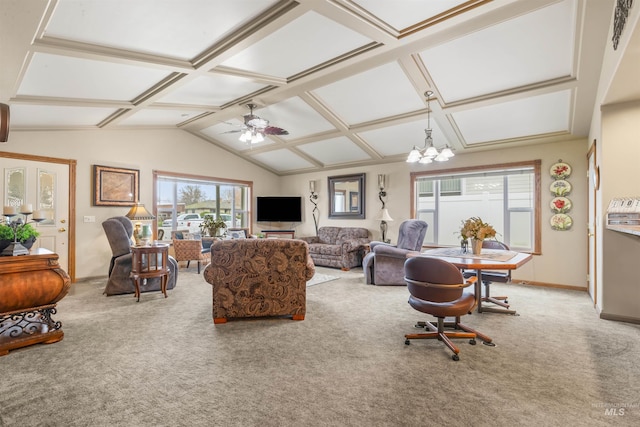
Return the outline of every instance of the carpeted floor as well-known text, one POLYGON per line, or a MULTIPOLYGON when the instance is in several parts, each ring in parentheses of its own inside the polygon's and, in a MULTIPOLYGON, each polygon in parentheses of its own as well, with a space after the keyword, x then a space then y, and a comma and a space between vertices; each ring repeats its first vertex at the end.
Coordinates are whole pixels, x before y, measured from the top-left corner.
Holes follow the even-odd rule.
POLYGON ((103 297, 104 280, 74 284, 73 292, 60 302, 55 319, 63 322, 64 341, 16 350, 0 359, 0 426, 517 426, 640 426, 640 326, 599 320, 586 293, 517 285, 494 284, 493 294, 505 293, 521 316, 487 313, 465 316, 463 322, 490 335, 498 346, 470 345, 460 340, 461 360, 455 363, 443 343, 431 340, 404 345, 404 334, 415 332, 414 323, 426 317, 407 305, 407 288, 366 286, 360 269, 343 272, 319 267, 317 272, 340 278, 307 288, 306 320, 271 319, 243 320, 214 326, 211 316, 211 288, 194 269, 181 269, 178 285, 165 300, 159 292, 143 294, 138 304, 132 295, 103 297))
POLYGON ((307 286, 312 286, 330 281, 339 279, 338 278, 338 276, 337 276, 316 272, 312 278, 307 282, 307 286))

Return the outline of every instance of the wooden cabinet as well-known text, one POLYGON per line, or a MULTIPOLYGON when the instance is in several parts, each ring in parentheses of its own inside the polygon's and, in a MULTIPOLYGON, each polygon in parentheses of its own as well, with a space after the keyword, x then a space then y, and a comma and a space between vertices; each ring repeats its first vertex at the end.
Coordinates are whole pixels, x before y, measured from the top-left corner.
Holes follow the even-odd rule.
POLYGON ((68 292, 70 285, 70 279, 66 272, 59 267, 58 260, 58 255, 45 249, 34 249, 29 255, 0 257, 0 356, 7 354, 10 350, 38 343, 51 343, 59 341, 63 338, 62 323, 54 321, 52 317, 56 312, 56 305, 68 292))

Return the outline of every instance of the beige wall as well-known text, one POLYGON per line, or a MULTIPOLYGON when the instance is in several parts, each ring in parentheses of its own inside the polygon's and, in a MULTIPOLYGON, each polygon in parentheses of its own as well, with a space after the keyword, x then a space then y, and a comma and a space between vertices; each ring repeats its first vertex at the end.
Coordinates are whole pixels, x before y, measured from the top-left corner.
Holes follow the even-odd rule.
MULTIPOLYGON (((515 272, 513 278, 537 282, 574 286, 586 289, 587 260, 586 235, 586 201, 587 185, 586 140, 582 139, 569 142, 548 144, 460 155, 453 158, 445 167, 460 167, 540 159, 542 160, 542 255, 538 256, 515 272), (550 167, 560 159, 569 163, 574 171, 569 179, 573 189, 570 198, 574 205, 570 213, 575 223, 570 231, 553 231, 549 224, 552 213, 549 207, 552 197, 549 187, 553 180, 549 173, 550 167)), ((313 205, 308 201, 308 180, 317 180, 318 206, 320 213, 320 225, 361 226, 371 230, 373 239, 380 239, 379 221, 374 220, 381 207, 377 194, 377 173, 387 174, 387 208, 394 221, 389 224, 388 237, 395 243, 399 224, 410 216, 410 172, 427 169, 446 168, 441 165, 411 166, 403 162, 390 164, 349 169, 333 170, 328 172, 282 177, 282 192, 288 195, 304 195, 306 199, 304 212, 305 220, 296 230, 296 235, 314 235, 314 226, 311 214, 313 205), (327 176, 349 174, 350 173, 366 173, 366 220, 344 220, 328 219, 327 176)))
POLYGON ((77 160, 76 241, 76 279, 107 275, 111 252, 100 222, 110 217, 127 214, 128 208, 92 206, 92 166, 95 164, 136 169, 140 169, 140 201, 151 207, 153 195, 153 182, 152 171, 157 170, 242 180, 253 181, 254 194, 279 194, 279 183, 277 176, 181 130, 141 130, 129 131, 90 130, 84 131, 11 132, 8 143, 0 145, 0 151, 4 151, 77 160), (96 223, 83 223, 83 216, 96 216, 96 223))
MULTIPOLYGON (((177 130, 100 131, 13 132, 8 143, 0 147, 3 151, 75 159, 78 165, 77 205, 77 218, 76 275, 77 279, 106 275, 111 254, 100 223, 108 217, 126 214, 126 208, 92 206, 91 168, 94 164, 141 169, 141 201, 150 206, 152 201, 152 169, 250 181, 254 182, 254 195, 268 194, 299 195, 304 197, 304 222, 296 227, 296 236, 314 235, 314 227, 311 212, 312 205, 308 200, 308 181, 316 178, 319 193, 320 225, 358 225, 370 229, 373 238, 380 239, 379 222, 373 219, 380 209, 376 181, 378 172, 387 174, 387 206, 394 222, 390 223, 388 235, 394 242, 401 219, 410 217, 409 173, 422 167, 408 165, 404 162, 328 172, 279 177, 187 133, 177 130), (365 220, 327 220, 327 176, 366 172, 367 182, 365 220), (82 223, 84 215, 96 216, 96 223, 82 223)), ((586 222, 585 209, 586 177, 585 140, 555 144, 551 144, 472 154, 459 155, 448 164, 455 167, 542 158, 542 254, 516 272, 515 278, 539 282, 584 287, 586 271, 586 236, 582 231, 586 222), (551 180, 548 170, 558 159, 568 162, 574 168, 571 176, 574 228, 565 232, 553 231, 548 224, 551 213, 548 205, 552 197, 548 190, 551 180)), ((265 224, 253 224, 254 233, 265 228, 265 224)))

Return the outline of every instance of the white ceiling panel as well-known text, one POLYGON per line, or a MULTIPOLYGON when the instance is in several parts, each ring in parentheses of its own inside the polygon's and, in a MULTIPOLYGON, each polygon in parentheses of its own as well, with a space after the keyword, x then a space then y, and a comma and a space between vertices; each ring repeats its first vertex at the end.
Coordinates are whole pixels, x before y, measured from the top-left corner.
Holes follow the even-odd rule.
POLYGON ((283 139, 288 140, 296 139, 335 129, 333 125, 314 109, 299 97, 294 97, 277 103, 264 108, 258 108, 255 113, 268 120, 272 126, 277 126, 287 130, 290 134, 279 136, 283 139))
POLYGON ((434 90, 431 118, 435 146, 449 145, 460 153, 587 138, 597 101, 600 67, 611 46, 615 0, 441 0, 435 1, 317 0, 74 0, 38 1, 0 0, 0 39, 3 45, 0 70, 0 101, 11 107, 11 136, 21 131, 72 129, 180 129, 281 176, 322 170, 326 167, 354 168, 402 159, 414 145, 424 145, 427 111, 424 91, 434 90), (287 130, 289 135, 267 136, 265 141, 251 146, 238 140, 250 102, 257 105, 253 112, 259 121, 287 130))
POLYGON ((399 31, 467 2, 469 0, 440 0, 436 1, 414 0, 393 1, 375 0, 354 0, 353 2, 357 4, 394 28, 399 31))
POLYGON ((526 15, 517 17, 421 52, 420 56, 434 81, 443 99, 447 103, 475 97, 560 77, 566 77, 572 75, 575 22, 575 0, 565 0, 526 15))
POLYGON ((452 114, 453 118, 468 144, 472 144, 491 141, 557 132, 568 132, 571 91, 567 90, 494 105, 452 114))
POLYGON ((321 141, 297 146, 300 150, 326 165, 335 165, 350 162, 366 160, 371 158, 367 153, 355 144, 347 137, 338 137, 321 141))
MULTIPOLYGON (((407 154, 414 146, 423 147, 426 135, 425 130, 427 127, 427 120, 423 119, 414 121, 358 133, 370 147, 383 156, 391 156, 401 154, 407 154)), ((432 132, 432 137, 436 148, 444 147, 446 144, 453 145, 448 142, 445 136, 432 118, 431 122, 432 132)))
POLYGON ((392 116, 425 108, 424 103, 407 77, 397 62, 391 62, 317 89, 313 91, 326 105, 344 121, 351 125, 365 122, 388 116, 392 116))
POLYGON ((45 35, 99 45, 188 60, 193 58, 233 29, 245 23, 268 7, 277 2, 272 0, 182 0, 178 1, 138 0, 134 1, 126 0, 92 1, 58 0, 55 11, 45 31, 45 35))
POLYGON ((186 121, 203 113, 205 111, 192 111, 188 112, 183 110, 159 109, 147 109, 136 112, 119 122, 118 125, 125 126, 173 126, 186 121))
POLYGON ((57 128, 75 126, 95 126, 117 111, 112 108, 96 108, 65 106, 52 106, 15 104, 11 106, 11 125, 18 127, 48 127, 57 128))
POLYGON ((249 155, 255 160, 266 165, 270 168, 277 171, 283 172, 291 170, 295 170, 312 168, 314 165, 309 162, 305 159, 287 149, 278 149, 271 151, 249 155))
POLYGON ((341 55, 373 41, 356 32, 315 12, 308 12, 297 19, 270 34, 240 53, 225 61, 222 65, 243 70, 265 75, 286 78, 341 55))
POLYGON ((235 76, 216 74, 198 77, 182 86, 158 100, 161 103, 170 103, 200 105, 219 106, 226 104, 236 99, 265 87, 264 84, 254 82, 248 79, 235 76))
POLYGON ((131 100, 167 76, 169 72, 165 70, 92 60, 56 55, 36 53, 29 64, 27 71, 18 90, 18 95, 27 95, 84 99, 116 100, 127 101, 131 100))

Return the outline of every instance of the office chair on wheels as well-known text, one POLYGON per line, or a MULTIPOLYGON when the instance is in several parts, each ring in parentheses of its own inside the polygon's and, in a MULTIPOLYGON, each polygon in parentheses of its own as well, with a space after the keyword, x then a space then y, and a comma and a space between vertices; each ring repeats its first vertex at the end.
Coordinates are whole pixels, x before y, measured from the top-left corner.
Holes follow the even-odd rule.
POLYGON ((409 303, 414 309, 431 315, 437 318, 437 322, 418 322, 415 327, 429 329, 429 333, 405 334, 405 344, 409 345, 412 339, 437 339, 443 342, 453 352, 452 359, 458 362, 460 349, 450 339, 463 338, 468 338, 470 344, 475 345, 477 336, 484 344, 493 346, 491 338, 475 330, 460 323, 460 317, 471 312, 476 305, 476 297, 474 293, 466 292, 463 289, 475 283, 475 277, 466 281, 459 269, 449 262, 435 258, 418 256, 408 259, 405 263, 405 279, 410 294, 409 303), (445 322, 446 317, 454 317, 454 322, 445 322), (450 327, 454 330, 444 330, 450 327))

